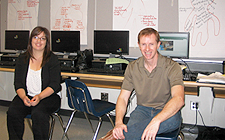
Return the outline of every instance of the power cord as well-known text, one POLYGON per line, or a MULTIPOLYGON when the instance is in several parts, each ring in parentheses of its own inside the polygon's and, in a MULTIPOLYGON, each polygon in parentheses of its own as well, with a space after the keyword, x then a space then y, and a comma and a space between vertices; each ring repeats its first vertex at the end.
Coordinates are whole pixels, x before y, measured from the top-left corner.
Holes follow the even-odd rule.
POLYGON ((182 59, 180 57, 180 59, 185 65, 186 67, 187 65, 187 68, 192 75, 193 73, 190 68, 188 64, 182 59))
POLYGON ((198 106, 196 106, 196 112, 195 110, 196 114, 196 121, 193 127, 189 128, 188 132, 192 134, 197 134, 191 130, 194 129, 197 125, 197 116, 198 112, 201 118, 201 122, 202 121, 204 127, 208 130, 206 126, 202 115, 199 109, 198 110, 198 106))
POLYGON ((205 124, 202 116, 199 110, 197 109, 196 109, 198 112, 201 118, 202 122, 205 128, 206 127, 207 128, 205 124))
POLYGON ((190 131, 193 129, 197 126, 197 112, 198 114, 197 110, 197 108, 195 112, 196 116, 196 121, 194 125, 195 126, 190 127, 188 131, 188 132, 192 134, 196 134, 197 133, 190 131))

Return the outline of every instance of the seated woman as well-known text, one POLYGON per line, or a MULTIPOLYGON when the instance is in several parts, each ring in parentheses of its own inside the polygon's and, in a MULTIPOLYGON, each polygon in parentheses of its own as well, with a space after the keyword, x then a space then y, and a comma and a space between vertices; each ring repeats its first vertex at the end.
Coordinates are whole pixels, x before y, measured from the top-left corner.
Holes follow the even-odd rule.
POLYGON ((61 88, 60 81, 61 77, 60 64, 56 55, 53 54, 50 50, 50 33, 46 28, 38 26, 33 29, 29 38, 28 46, 26 52, 20 55, 17 60, 16 64, 14 82, 14 87, 17 94, 14 98, 8 109, 7 114, 7 123, 9 138, 9 140, 22 140, 23 135, 24 131, 24 118, 31 113, 33 135, 35 140, 48 140, 49 124, 50 115, 60 107, 61 103, 60 94, 61 88))

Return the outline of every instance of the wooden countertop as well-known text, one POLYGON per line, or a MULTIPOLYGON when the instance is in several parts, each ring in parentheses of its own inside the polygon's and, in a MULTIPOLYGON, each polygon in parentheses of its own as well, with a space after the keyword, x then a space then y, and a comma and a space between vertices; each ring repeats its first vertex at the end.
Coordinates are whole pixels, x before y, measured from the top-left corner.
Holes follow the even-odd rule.
MULTIPOLYGON (((78 77, 80 81, 83 81, 87 86, 94 87, 106 88, 119 89, 121 88, 122 82, 124 77, 122 76, 103 75, 98 74, 82 73, 77 73, 61 72, 61 75, 64 77, 78 77)), ((185 94, 192 95, 197 95, 198 91, 198 87, 213 87, 217 98, 225 98, 225 92, 224 94, 225 89, 225 85, 221 84, 216 84, 200 83, 193 81, 184 81, 185 89, 185 94)), ((10 72, 14 72, 14 69, 12 68, 4 68, 0 67, 0 71, 10 72)))

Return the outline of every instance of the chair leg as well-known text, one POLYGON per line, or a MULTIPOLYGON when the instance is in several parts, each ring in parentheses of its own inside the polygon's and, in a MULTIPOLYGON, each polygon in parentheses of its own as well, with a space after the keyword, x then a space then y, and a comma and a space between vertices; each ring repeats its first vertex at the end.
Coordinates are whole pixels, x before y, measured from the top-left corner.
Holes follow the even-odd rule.
POLYGON ((92 140, 96 140, 100 127, 101 127, 102 119, 103 118, 99 117, 99 121, 94 135, 92 139, 92 140))
POLYGON ((179 135, 178 136, 177 140, 184 140, 185 138, 184 139, 184 134, 180 131, 179 135))
POLYGON ((54 130, 55 120, 53 116, 51 115, 50 114, 51 122, 50 128, 49 132, 50 130, 49 135, 49 140, 52 140, 53 130, 54 130))
MULTIPOLYGON (((53 115, 57 117, 58 117, 60 123, 64 133, 65 130, 63 120, 61 116, 56 112, 51 115, 53 115)), ((68 135, 66 133, 66 138, 69 140, 68 135)))
POLYGON ((110 121, 113 128, 114 128, 114 124, 111 118, 109 113, 106 114, 110 121))
POLYGON ((26 118, 28 124, 32 132, 32 126, 29 118, 26 118))
POLYGON ((67 132, 69 128, 74 116, 76 112, 76 110, 74 110, 71 115, 66 126, 64 133, 62 137, 62 140, 64 139, 64 138, 67 134, 67 132))
MULTIPOLYGON (((49 140, 52 140, 53 130, 54 130, 55 120, 53 116, 51 114, 50 116, 51 122, 49 130, 49 140)), ((32 125, 30 121, 30 118, 26 118, 28 124, 32 132, 32 125)))
POLYGON ((92 124, 89 118, 88 117, 86 112, 84 112, 84 114, 90 125, 92 129, 93 133, 95 132, 92 124))

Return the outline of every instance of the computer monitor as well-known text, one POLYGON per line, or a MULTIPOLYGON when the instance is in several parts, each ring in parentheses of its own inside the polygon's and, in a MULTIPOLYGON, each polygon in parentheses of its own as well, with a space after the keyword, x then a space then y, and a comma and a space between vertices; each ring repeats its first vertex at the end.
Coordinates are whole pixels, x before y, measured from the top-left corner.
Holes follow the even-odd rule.
POLYGON ((80 31, 51 31, 51 37, 52 51, 55 52, 71 53, 75 53, 80 50, 80 31))
POLYGON ((159 49, 158 50, 159 53, 165 56, 172 58, 177 58, 182 59, 189 58, 189 40, 190 36, 189 32, 159 32, 161 44, 159 49))
POLYGON ((94 54, 116 54, 120 55, 120 56, 124 54, 125 55, 129 55, 129 31, 109 30, 95 30, 94 33, 94 54))
POLYGON ((29 30, 5 30, 5 50, 23 51, 27 49, 28 42, 29 38, 29 30))

